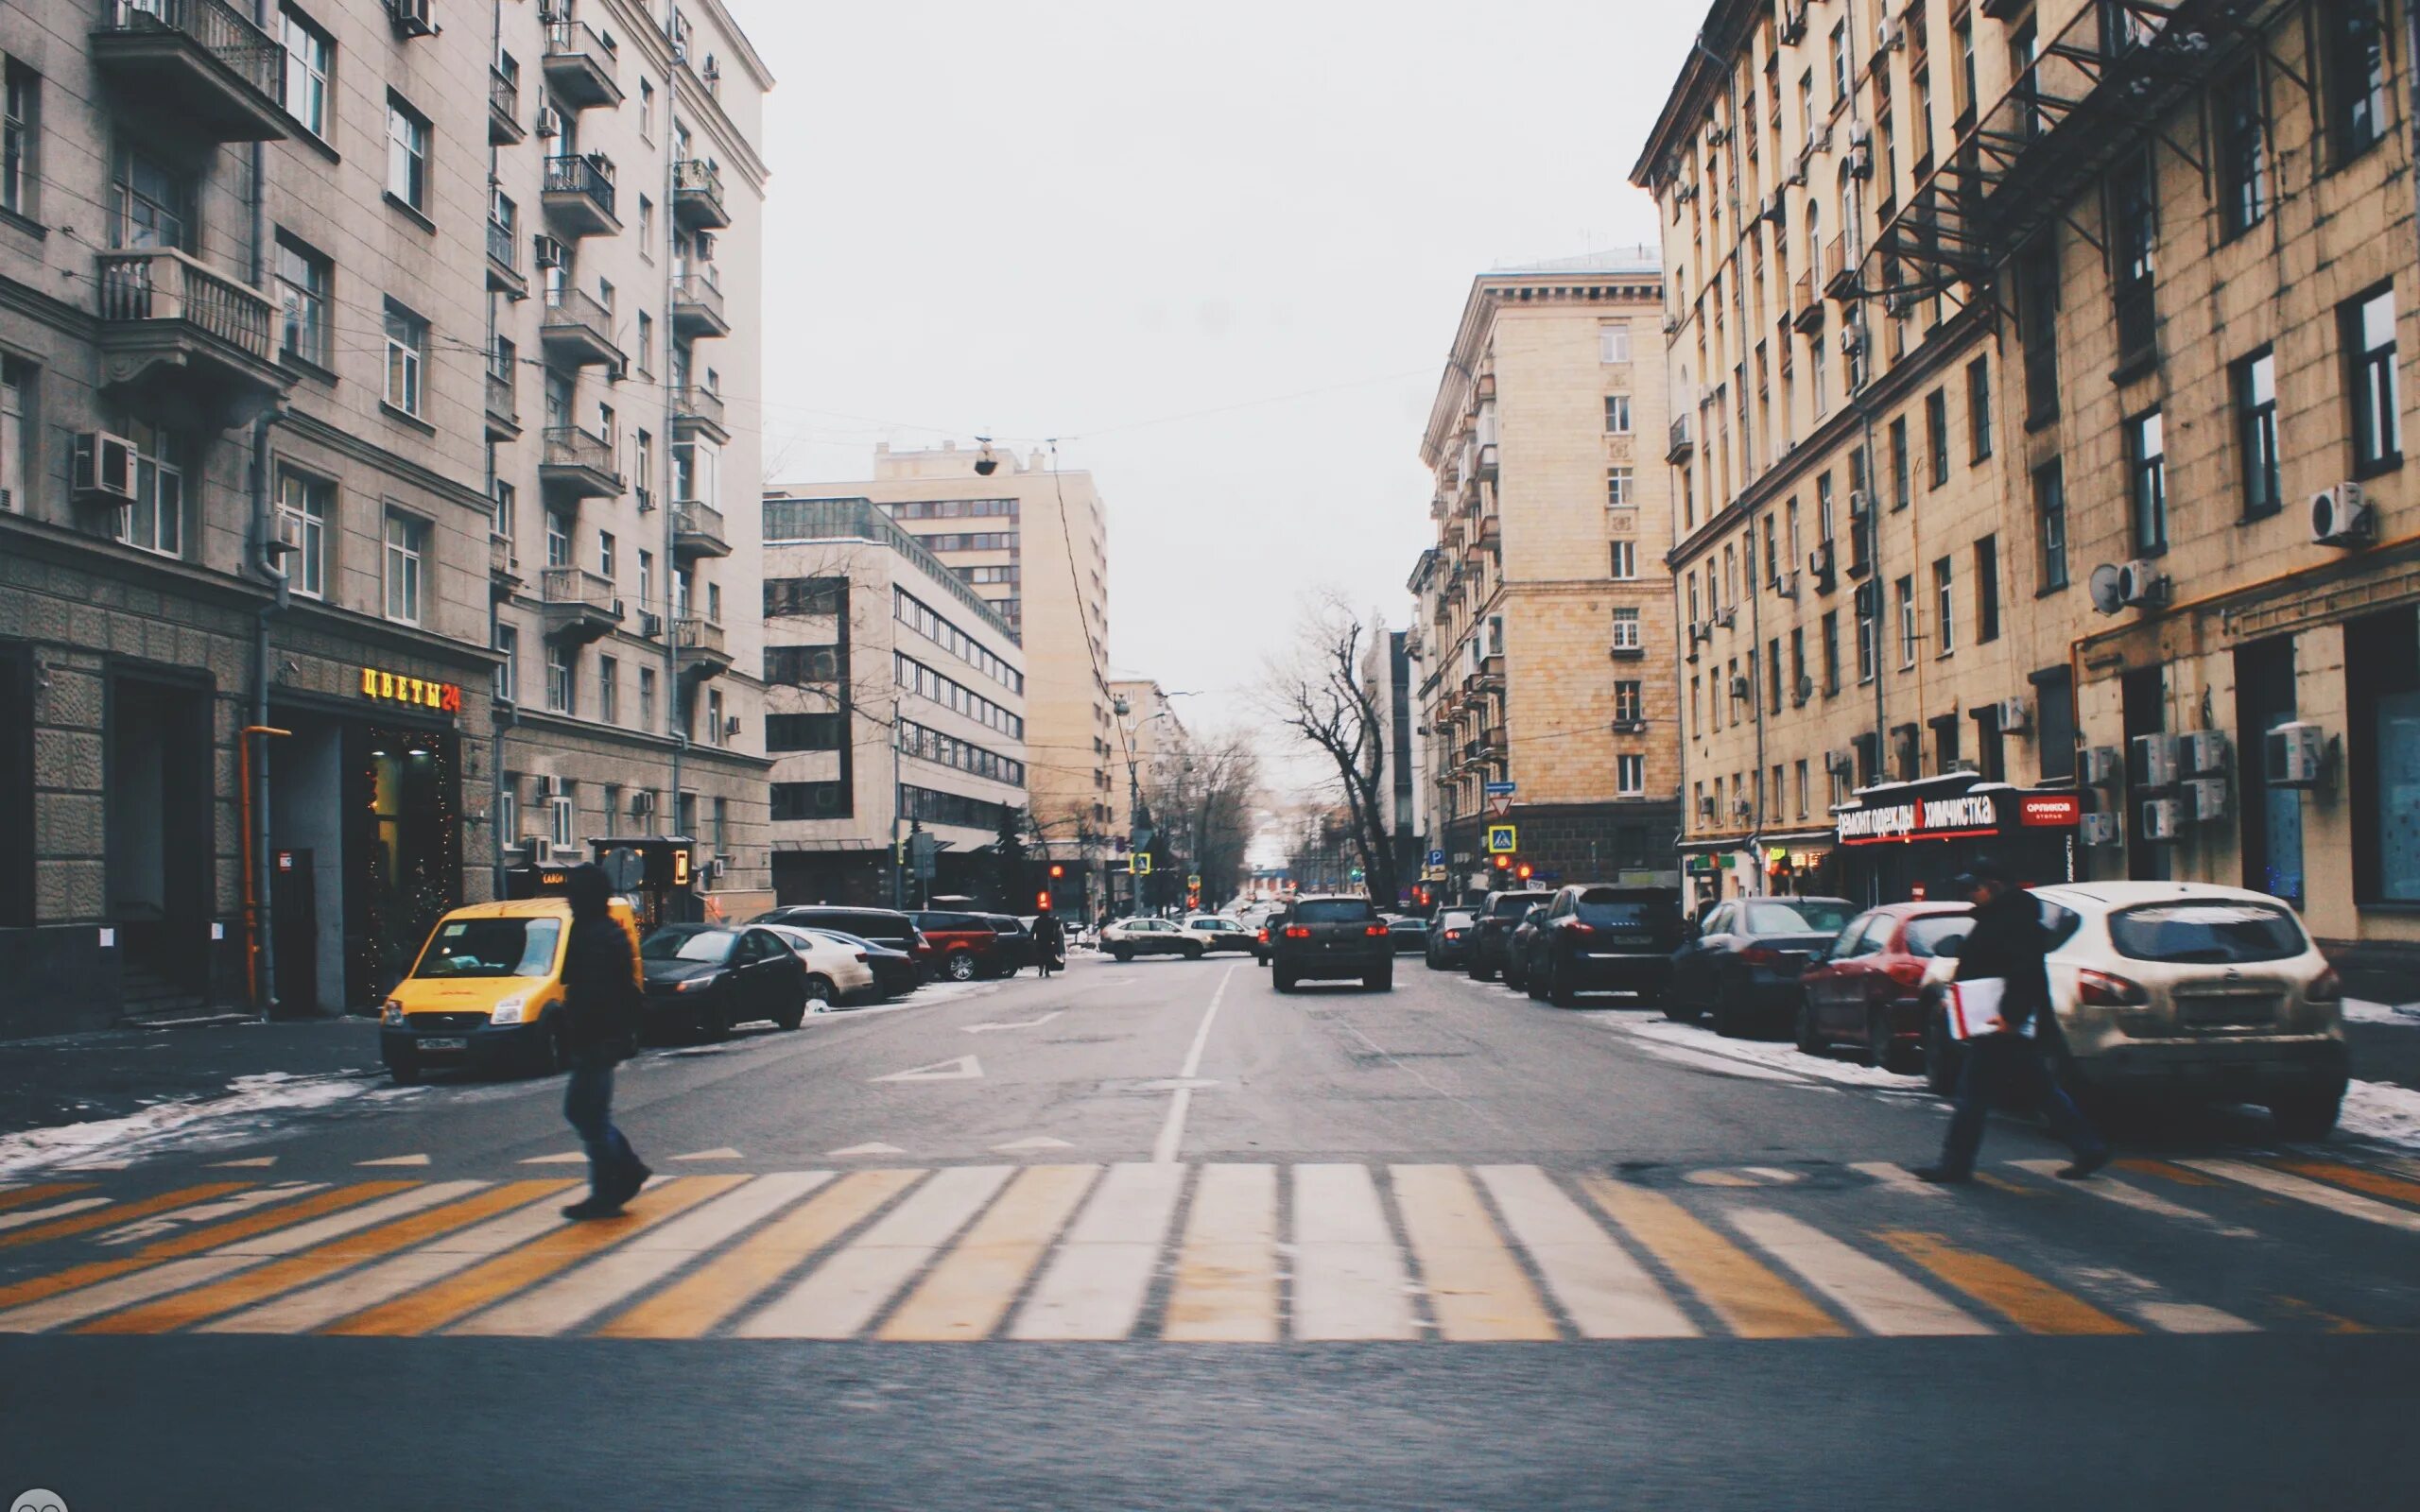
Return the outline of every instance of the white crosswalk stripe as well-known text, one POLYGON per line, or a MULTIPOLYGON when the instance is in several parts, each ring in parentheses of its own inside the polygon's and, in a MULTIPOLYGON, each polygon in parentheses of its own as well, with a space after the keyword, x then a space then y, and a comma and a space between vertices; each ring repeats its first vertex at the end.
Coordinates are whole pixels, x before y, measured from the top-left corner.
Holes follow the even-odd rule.
POLYGON ((1184 1165, 1129 1162, 1110 1168, 1068 1230, 1011 1327, 1011 1337, 1031 1340, 1112 1340, 1127 1338, 1136 1327, 1188 1171, 1184 1165))
POLYGON ((1691 1337, 1700 1332, 1644 1268, 1543 1171, 1533 1166, 1487 1166, 1478 1172, 1512 1232, 1535 1262, 1548 1288, 1583 1338, 1691 1337))
POLYGON ((736 1332, 746 1337, 848 1338, 858 1335, 1005 1184, 1014 1168, 1000 1165, 947 1168, 935 1173, 856 1241, 808 1275, 791 1290, 744 1321, 736 1332))
POLYGON ((1987 1326, 1887 1264, 1791 1215, 1768 1209, 1743 1209, 1728 1214, 1733 1226, 1871 1332, 1879 1335, 1975 1335, 1992 1332, 1987 1326))
POLYGON ((1307 1164, 1294 1167, 1293 1336, 1302 1340, 1407 1339, 1417 1337, 1407 1271, 1370 1169, 1357 1164, 1307 1164))

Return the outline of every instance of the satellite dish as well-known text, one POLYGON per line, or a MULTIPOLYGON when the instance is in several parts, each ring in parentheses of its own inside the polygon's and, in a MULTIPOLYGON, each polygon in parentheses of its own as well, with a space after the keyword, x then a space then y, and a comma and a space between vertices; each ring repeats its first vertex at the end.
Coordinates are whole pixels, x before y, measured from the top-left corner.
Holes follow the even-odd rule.
POLYGON ((2117 613, 2123 606, 2124 598, 2120 583, 2121 570, 2115 564, 2103 563, 2094 568, 2088 578, 2088 593, 2096 610, 2105 615, 2117 613))

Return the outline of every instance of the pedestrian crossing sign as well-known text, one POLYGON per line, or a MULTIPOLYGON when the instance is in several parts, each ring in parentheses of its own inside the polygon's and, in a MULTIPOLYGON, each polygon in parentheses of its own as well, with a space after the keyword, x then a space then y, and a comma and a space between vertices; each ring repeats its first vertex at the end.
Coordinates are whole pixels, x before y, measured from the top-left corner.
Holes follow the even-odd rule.
POLYGON ((1517 827, 1511 824, 1496 824, 1488 826, 1486 833, 1486 849, 1490 854, 1509 854, 1517 850, 1517 827))

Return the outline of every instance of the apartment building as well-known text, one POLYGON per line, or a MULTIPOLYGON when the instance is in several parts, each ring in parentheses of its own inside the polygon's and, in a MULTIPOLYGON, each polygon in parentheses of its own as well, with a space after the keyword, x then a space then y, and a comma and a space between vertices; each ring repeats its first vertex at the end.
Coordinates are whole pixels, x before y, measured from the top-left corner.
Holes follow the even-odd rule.
POLYGON ((2420 552, 2400 472, 2414 227, 2401 21, 2377 4, 1921 4, 1718 5, 1634 175, 1658 195, 1675 292, 1672 369, 1736 386, 1701 410, 1719 435, 1677 460, 1708 506, 1674 556, 1715 624, 1685 675, 1726 683, 1690 722, 1691 844, 1738 855, 1725 890, 1809 880, 1862 897, 1904 897, 1983 846, 2006 850, 2036 877, 2179 877, 2250 885, 2290 900, 2345 964, 2407 968, 2420 946, 2420 836, 2408 775, 2420 756, 2420 552), (1826 420, 1801 399, 1785 429, 1736 387, 1741 364, 1832 332, 1826 420), (1806 564, 1793 599, 1772 588, 1765 556, 1829 478, 1862 496, 1851 540, 1806 564), (1796 638, 1823 647, 1843 595, 1845 684, 1820 652, 1801 676, 1796 638), (1760 567, 1735 588, 1719 563, 1725 552, 1760 567), (1801 770, 1818 797, 1800 816, 1801 770), (1829 564, 1846 593, 1819 588, 1829 564))
POLYGON ((1425 877, 1421 846, 1424 825, 1414 730, 1419 715, 1414 704, 1408 631, 1389 629, 1375 627, 1359 670, 1362 689, 1374 713, 1382 755, 1378 792, 1382 827, 1388 835, 1401 897, 1389 902, 1418 905, 1433 892, 1425 877))
POLYGON ((1677 821, 1678 734, 1670 676, 1672 601, 1664 557, 1673 519, 1668 479, 1640 438, 1664 436, 1669 421, 1656 339, 1664 277, 1655 251, 1646 248, 1485 273, 1475 279, 1424 437, 1421 457, 1433 472, 1437 543, 1421 555, 1409 585, 1420 607, 1406 652, 1419 665, 1419 725, 1431 750, 1428 847, 1446 853, 1439 881, 1451 892, 1489 885, 1487 826, 1514 825, 1518 858, 1542 877, 1669 880, 1677 821))
POLYGON ((769 794, 772 884, 781 903, 919 904, 928 895, 962 894, 1008 903, 995 847, 1004 831, 1023 828, 1028 799, 1025 658, 1014 632, 984 597, 868 499, 790 497, 775 490, 763 500, 766 743, 773 763, 769 794), (921 830, 939 846, 929 889, 897 862, 899 841, 921 830))

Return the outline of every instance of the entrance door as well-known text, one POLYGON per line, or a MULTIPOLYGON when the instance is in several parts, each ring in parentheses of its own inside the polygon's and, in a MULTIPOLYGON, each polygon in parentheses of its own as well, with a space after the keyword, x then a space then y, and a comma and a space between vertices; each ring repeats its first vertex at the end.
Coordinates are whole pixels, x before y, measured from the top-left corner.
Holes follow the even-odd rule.
POLYGON ((274 978, 278 1009, 282 1017, 312 1016, 320 1012, 319 943, 315 854, 311 850, 275 850, 270 861, 270 896, 274 935, 274 978))
POLYGON ((2280 637, 2238 648, 2235 652, 2238 726, 2236 736, 2242 801, 2240 805, 2242 886, 2269 893, 2301 910, 2305 903, 2302 797, 2298 790, 2270 787, 2265 767, 2265 737, 2269 730, 2296 717, 2292 638, 2280 637))
MULTIPOLYGON (((2121 685, 2123 731, 2131 753, 2131 741, 2137 736, 2163 732, 2166 720, 2163 667, 2152 666, 2125 673, 2121 685)), ((2148 796, 2130 790, 2127 796, 2127 840, 2128 877, 2133 880, 2168 880, 2170 868, 2169 847, 2141 838, 2142 805, 2148 796)))
POLYGON ((128 987, 133 996, 202 993, 209 988, 207 931, 212 901, 214 754, 210 695, 207 686, 121 672, 110 680, 103 804, 109 916, 120 934, 121 955, 133 976, 128 987))

